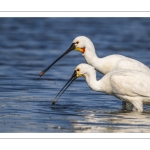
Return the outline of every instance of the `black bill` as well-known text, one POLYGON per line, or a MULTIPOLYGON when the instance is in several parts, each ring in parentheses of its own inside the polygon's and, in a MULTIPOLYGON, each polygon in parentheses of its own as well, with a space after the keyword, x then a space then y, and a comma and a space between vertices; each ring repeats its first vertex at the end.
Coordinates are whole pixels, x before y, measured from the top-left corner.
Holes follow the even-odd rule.
POLYGON ((73 42, 72 44, 66 52, 64 53, 58 58, 50 65, 45 69, 41 72, 40 73, 40 77, 49 69, 59 60, 64 56, 70 52, 71 51, 75 49, 75 44, 73 42))
POLYGON ((76 72, 75 70, 72 76, 65 85, 56 96, 52 102, 52 105, 55 105, 56 103, 56 102, 59 98, 66 90, 77 77, 76 76, 76 72))

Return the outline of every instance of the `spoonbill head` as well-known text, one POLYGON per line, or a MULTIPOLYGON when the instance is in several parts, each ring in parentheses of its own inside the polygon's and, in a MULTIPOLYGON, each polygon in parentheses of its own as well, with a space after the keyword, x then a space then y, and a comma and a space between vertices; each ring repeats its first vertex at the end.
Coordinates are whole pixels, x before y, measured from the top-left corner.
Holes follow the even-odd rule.
POLYGON ((77 37, 73 40, 73 41, 71 45, 67 50, 66 52, 65 52, 59 57, 51 64, 40 73, 40 77, 41 76, 46 72, 59 60, 67 54, 73 50, 76 50, 82 53, 83 55, 86 51, 87 54, 86 50, 89 46, 89 50, 95 52, 95 49, 93 44, 90 39, 84 36, 79 36, 77 37))

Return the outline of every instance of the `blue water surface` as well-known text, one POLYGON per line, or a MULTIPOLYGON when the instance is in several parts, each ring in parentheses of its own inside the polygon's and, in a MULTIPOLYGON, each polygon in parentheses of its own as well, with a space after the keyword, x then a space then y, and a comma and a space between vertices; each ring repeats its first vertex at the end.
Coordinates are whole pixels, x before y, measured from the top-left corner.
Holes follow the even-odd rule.
MULTIPOLYGON (((81 63, 86 63, 81 53, 74 51, 71 52, 54 65, 46 74, 39 78, 39 73, 44 69, 64 52, 68 49, 75 37, 82 35, 89 37, 93 41, 98 56, 103 57, 112 54, 121 54, 138 60, 150 67, 150 18, 88 18, 90 17, 82 18, 54 18, 0 18, 0 133, 22 133, 20 132, 30 133, 34 132, 39 133, 43 132, 50 133, 81 133, 86 132, 90 133, 109 132, 122 132, 150 132, 150 106, 144 106, 144 112, 140 114, 129 112, 121 111, 121 100, 109 95, 92 91, 87 85, 84 78, 80 78, 75 81, 60 98, 55 106, 56 107, 51 107, 51 102, 60 90, 65 84, 72 74, 76 66, 81 63)), ((97 72, 97 78, 99 79, 103 76, 97 72)))

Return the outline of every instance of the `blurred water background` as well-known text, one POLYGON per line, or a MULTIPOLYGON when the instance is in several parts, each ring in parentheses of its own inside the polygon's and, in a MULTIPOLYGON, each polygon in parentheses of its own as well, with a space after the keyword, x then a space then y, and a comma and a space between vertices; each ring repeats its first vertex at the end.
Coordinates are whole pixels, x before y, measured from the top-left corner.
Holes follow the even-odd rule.
MULTIPOLYGON (((77 79, 67 90, 58 101, 55 107, 51 108, 51 102, 56 95, 65 84, 72 74, 76 66, 80 63, 86 63, 80 52, 73 51, 67 55, 51 68, 46 74, 39 78, 39 73, 44 69, 65 51, 71 44, 74 38, 77 36, 83 35, 89 37, 93 42, 99 57, 103 57, 112 54, 121 54, 138 60, 150 67, 150 18, 64 18, 53 18, 0 18, 0 132, 6 133, 23 132, 31 133, 35 132, 39 133, 43 132, 50 133, 74 133, 76 132, 81 133, 86 132, 90 133, 109 132, 121 133, 128 132, 150 132, 150 106, 144 106, 144 112, 140 114, 123 111, 121 109, 121 101, 113 96, 95 92, 90 89, 83 78, 77 79)), ((101 74, 97 72, 97 79, 102 78, 101 74)))

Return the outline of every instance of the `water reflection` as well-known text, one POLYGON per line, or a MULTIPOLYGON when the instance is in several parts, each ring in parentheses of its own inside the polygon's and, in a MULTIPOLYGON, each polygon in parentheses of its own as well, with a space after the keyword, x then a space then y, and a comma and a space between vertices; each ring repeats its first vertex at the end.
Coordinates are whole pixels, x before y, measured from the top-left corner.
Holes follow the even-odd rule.
POLYGON ((86 116, 84 121, 73 122, 74 130, 74 132, 89 132, 96 133, 100 132, 119 133, 125 133, 123 132, 131 133, 135 133, 150 132, 150 119, 149 113, 145 113, 129 112, 118 112, 108 113, 102 114, 104 113, 100 112, 93 113, 93 111, 89 112, 88 110, 88 115, 86 116))

